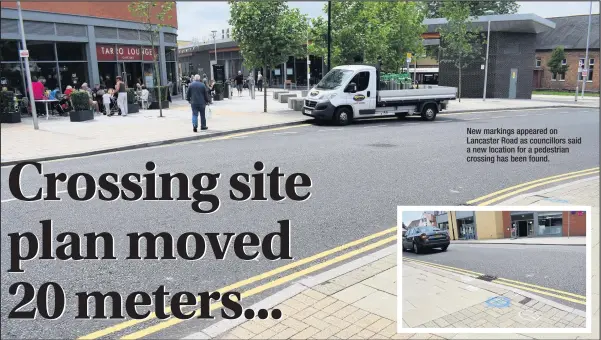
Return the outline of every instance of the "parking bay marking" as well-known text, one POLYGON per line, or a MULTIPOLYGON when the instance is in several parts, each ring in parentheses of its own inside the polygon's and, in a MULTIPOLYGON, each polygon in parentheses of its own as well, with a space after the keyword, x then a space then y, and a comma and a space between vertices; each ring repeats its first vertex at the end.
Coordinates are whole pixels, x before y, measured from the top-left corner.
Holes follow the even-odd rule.
MULTIPOLYGON (((249 278, 232 284, 217 290, 219 292, 227 292, 250 284, 276 275, 283 272, 339 252, 346 249, 359 245, 380 237, 398 231, 396 226, 382 231, 331 249, 274 269, 270 271, 249 278)), ((156 313, 151 313, 147 318, 140 320, 129 320, 97 331, 81 337, 80 339, 95 339, 136 325, 143 322, 152 320, 156 318, 156 313)), ((165 312, 170 313, 171 309, 166 307, 165 312)))

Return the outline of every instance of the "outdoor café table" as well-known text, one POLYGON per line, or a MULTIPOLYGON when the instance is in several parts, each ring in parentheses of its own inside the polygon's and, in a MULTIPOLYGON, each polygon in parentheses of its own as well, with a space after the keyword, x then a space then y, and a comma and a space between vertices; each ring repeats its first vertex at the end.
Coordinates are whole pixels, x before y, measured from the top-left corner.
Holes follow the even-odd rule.
POLYGON ((47 121, 49 118, 49 114, 48 105, 49 103, 58 102, 58 100, 56 99, 44 99, 42 100, 34 100, 37 102, 45 103, 46 119, 47 121))

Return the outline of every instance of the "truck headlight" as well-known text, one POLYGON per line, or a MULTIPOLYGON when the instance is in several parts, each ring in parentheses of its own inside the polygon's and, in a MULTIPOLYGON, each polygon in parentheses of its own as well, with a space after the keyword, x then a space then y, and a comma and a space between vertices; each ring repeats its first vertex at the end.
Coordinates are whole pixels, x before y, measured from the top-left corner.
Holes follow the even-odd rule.
POLYGON ((332 93, 327 95, 326 96, 325 94, 324 99, 329 100, 333 99, 337 94, 336 93, 332 93))

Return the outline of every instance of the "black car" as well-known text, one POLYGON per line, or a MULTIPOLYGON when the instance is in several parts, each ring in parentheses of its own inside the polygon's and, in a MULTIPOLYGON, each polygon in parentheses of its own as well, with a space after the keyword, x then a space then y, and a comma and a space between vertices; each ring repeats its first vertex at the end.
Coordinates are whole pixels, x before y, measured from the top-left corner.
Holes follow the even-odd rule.
POLYGON ((446 251, 450 243, 450 238, 448 232, 435 227, 417 227, 409 229, 405 234, 402 240, 402 246, 403 250, 412 249, 417 254, 421 253, 425 249, 440 248, 444 251, 446 251))

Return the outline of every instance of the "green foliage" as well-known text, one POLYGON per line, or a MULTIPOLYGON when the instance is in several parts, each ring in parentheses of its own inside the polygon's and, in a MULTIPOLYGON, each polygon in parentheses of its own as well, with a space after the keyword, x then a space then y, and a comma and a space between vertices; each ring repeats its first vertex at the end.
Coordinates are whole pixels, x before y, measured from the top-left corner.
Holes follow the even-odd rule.
POLYGON ((127 100, 128 104, 135 104, 138 102, 138 98, 137 93, 135 90, 136 89, 129 88, 131 89, 127 89, 127 100))
POLYGON ((239 45, 243 57, 247 66, 255 68, 267 66, 273 68, 287 61, 290 56, 302 56, 305 52, 304 46, 307 35, 307 18, 297 9, 291 9, 285 2, 274 0, 244 2, 230 1, 230 25, 232 25, 232 37, 239 45))
POLYGON ((441 61, 453 63, 457 68, 464 68, 473 61, 482 59, 482 42, 478 28, 470 21, 469 3, 461 1, 447 1, 442 6, 441 10, 447 20, 447 24, 437 28, 441 35, 441 48, 443 53, 443 57, 441 61))
POLYGON ((167 101, 168 95, 168 87, 166 86, 156 86, 158 87, 151 88, 151 93, 153 102, 154 101, 159 101, 156 99, 160 97, 159 96, 158 94, 160 89, 161 101, 162 102, 167 101))
POLYGON ((90 97, 88 92, 84 90, 74 90, 70 95, 71 103, 72 101, 74 111, 81 111, 90 110, 90 97))
MULTIPOLYGON (((154 76, 157 88, 161 88, 161 79, 157 59, 157 53, 155 53, 155 47, 158 42, 161 29, 164 25, 163 22, 172 18, 171 13, 175 3, 174 1, 168 1, 162 2, 152 0, 154 1, 140 1, 129 3, 128 10, 132 15, 140 20, 142 26, 142 30, 148 32, 149 42, 152 48, 154 76)), ((162 106, 159 105, 160 116, 162 117, 162 106)), ((162 92, 160 97, 163 97, 162 92)))
MULTIPOLYGON (((422 54, 421 34, 425 29, 422 24, 425 12, 425 7, 422 3, 394 1, 371 2, 355 1, 333 1, 331 10, 332 66, 360 62, 367 64, 374 64, 378 63, 378 57, 382 57, 382 69, 392 72, 397 72, 405 63, 406 53, 422 54)), ((322 17, 312 19, 309 50, 311 54, 327 58, 327 20, 322 17)), ((327 15, 327 3, 323 9, 327 15)))
POLYGON ((459 71, 459 83, 458 96, 459 102, 461 97, 461 87, 462 75, 461 70, 476 61, 485 60, 482 56, 482 51, 483 41, 477 27, 475 27, 471 21, 470 12, 470 3, 461 1, 445 1, 441 8, 441 12, 447 20, 447 24, 441 26, 438 30, 441 35, 441 41, 442 59, 440 62, 452 63, 459 71))
MULTIPOLYGON (((238 44, 246 66, 250 68, 267 67, 273 68, 287 61, 290 56, 301 56, 306 54, 305 46, 308 28, 306 16, 302 15, 298 9, 291 9, 284 1, 270 0, 242 2, 230 0, 230 18, 229 22, 232 27, 232 37, 238 44)), ((267 112, 267 95, 265 90, 264 97, 264 111, 267 112)))
POLYGON ((557 46, 553 51, 550 58, 547 63, 547 65, 552 74, 555 76, 558 74, 565 74, 569 68, 567 64, 562 66, 562 61, 566 58, 564 48, 563 46, 557 46))
MULTIPOLYGON (((511 14, 516 13, 519 8, 519 6, 516 1, 506 0, 499 1, 466 1, 466 3, 469 7, 470 16, 485 16, 487 11, 491 11, 494 14, 511 14)), ((442 7, 445 1, 438 0, 433 1, 426 2, 427 8, 427 18, 440 18, 445 16, 442 12, 442 7)))
POLYGON ((0 114, 7 114, 11 113, 15 111, 14 92, 10 91, 8 91, 2 90, 0 96, 0 114))

